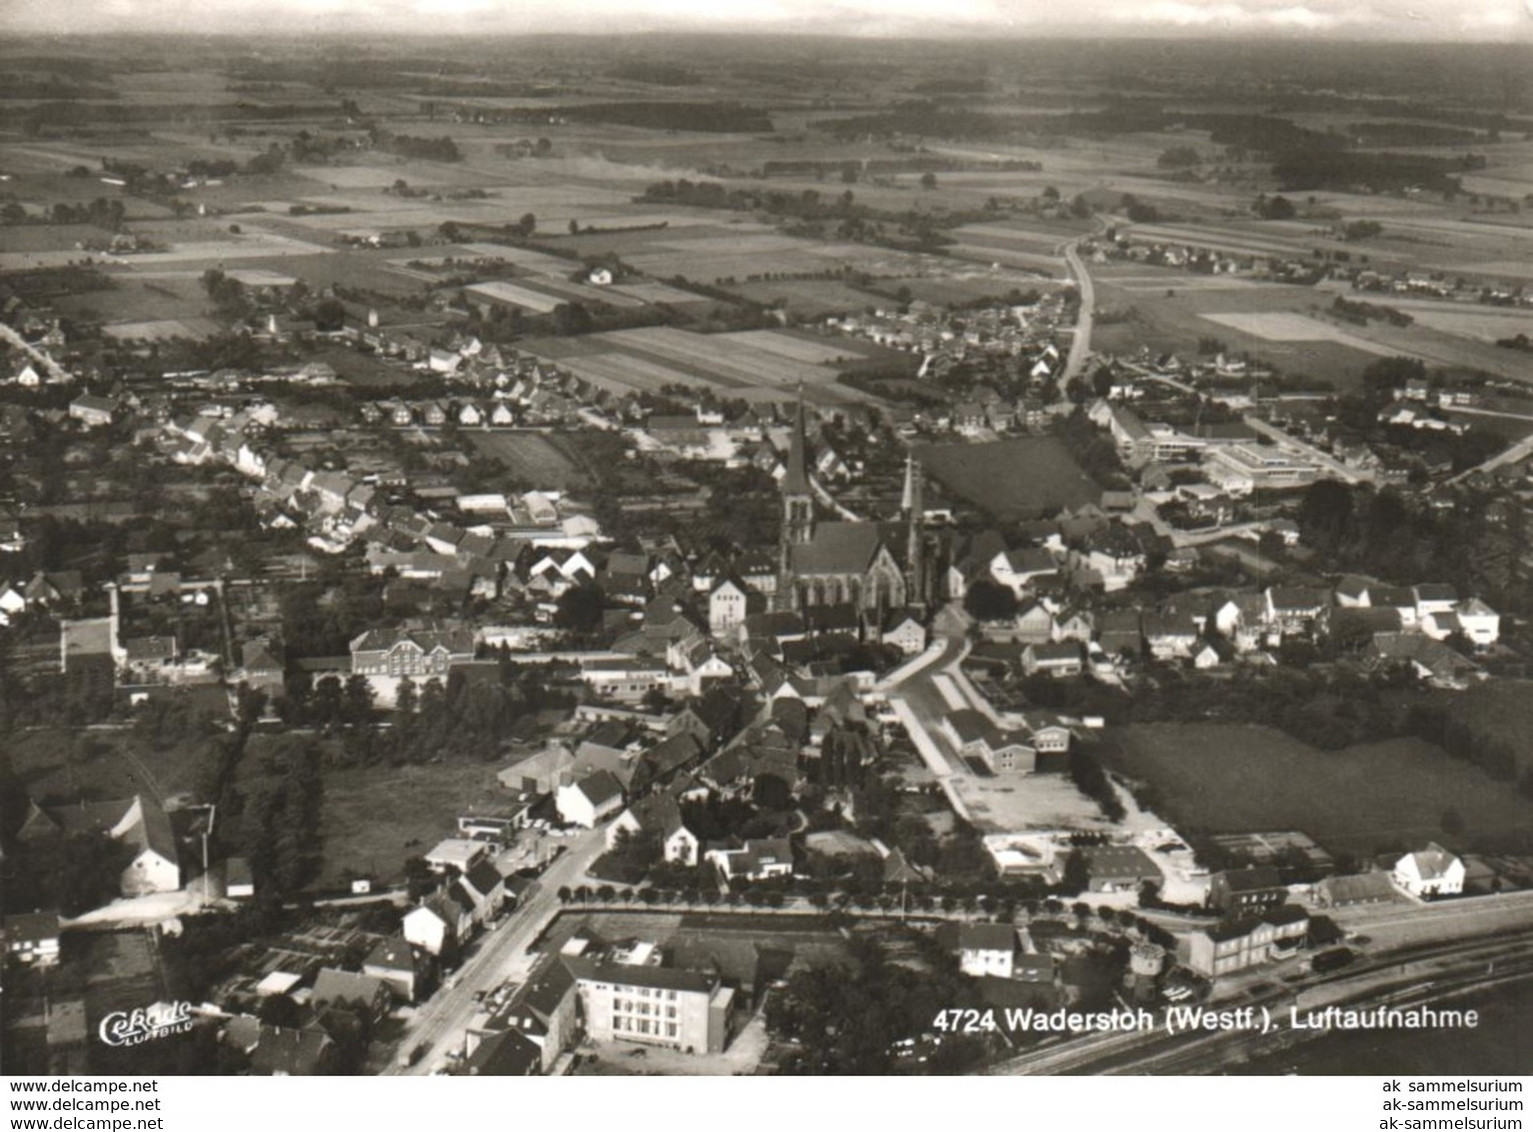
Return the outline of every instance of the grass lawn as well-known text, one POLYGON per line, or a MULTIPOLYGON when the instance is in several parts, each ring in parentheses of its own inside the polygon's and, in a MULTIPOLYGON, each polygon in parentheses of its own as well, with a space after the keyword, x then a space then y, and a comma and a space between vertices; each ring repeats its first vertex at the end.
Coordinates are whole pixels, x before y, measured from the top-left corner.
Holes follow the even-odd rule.
POLYGON ((1111 729, 1103 735, 1100 752, 1109 767, 1128 778, 1150 783, 1159 795, 1159 814, 1178 828, 1215 833, 1300 830, 1331 850, 1371 853, 1437 840, 1460 851, 1528 835, 1533 828, 1533 803, 1469 764, 1456 761, 1431 744, 1413 738, 1387 740, 1324 753, 1269 727, 1226 724, 1143 724, 1111 729), (1442 814, 1451 807, 1464 818, 1464 833, 1453 837, 1442 830, 1442 814))
POLYGON ((472 763, 446 763, 420 766, 353 768, 325 771, 321 826, 323 837, 322 865, 314 887, 326 889, 342 886, 349 871, 387 884, 403 880, 405 859, 422 854, 456 831, 456 817, 476 807, 482 810, 506 795, 495 776, 501 761, 472 763))
POLYGON ((1473 686, 1451 700, 1451 714, 1465 723, 1475 732, 1507 743, 1517 752, 1519 775, 1533 764, 1533 713, 1533 681, 1496 679, 1473 686))
POLYGON ((499 431, 495 432, 466 431, 462 434, 481 454, 502 460, 517 480, 533 484, 542 489, 564 489, 582 485, 586 479, 577 466, 551 438, 540 433, 499 431))
POLYGON ((1076 463, 1065 444, 1055 437, 1020 437, 979 444, 947 444, 917 448, 915 453, 927 472, 952 492, 1001 519, 1035 518, 1098 500, 1102 490, 1076 463))
POLYGON ((165 798, 194 789, 204 760, 212 758, 212 746, 204 737, 173 743, 160 743, 131 730, 75 730, 58 728, 11 733, 5 740, 5 756, 32 798, 58 800, 123 798, 139 792, 165 798))

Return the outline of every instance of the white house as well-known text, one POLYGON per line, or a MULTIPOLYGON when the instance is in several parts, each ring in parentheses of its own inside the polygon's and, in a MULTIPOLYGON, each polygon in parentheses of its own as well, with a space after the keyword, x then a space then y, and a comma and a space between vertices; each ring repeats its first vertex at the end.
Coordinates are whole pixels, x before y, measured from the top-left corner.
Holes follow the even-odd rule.
POLYGON ((917 655, 925 649, 927 642, 927 632, 920 619, 908 611, 894 611, 886 620, 881 636, 882 643, 896 647, 907 656, 917 655))
POLYGON ((989 572, 995 581, 1012 589, 1013 593, 1020 598, 1034 583, 1038 578, 1058 575, 1058 565, 1049 551, 1043 548, 1022 548, 1000 552, 989 563, 989 572))
POLYGON ((404 916, 402 922, 402 933, 407 943, 435 956, 441 956, 466 937, 470 923, 469 912, 456 902, 442 895, 435 895, 428 898, 404 916))
POLYGON ((744 622, 747 612, 749 594, 744 584, 728 577, 719 580, 709 593, 709 630, 716 635, 725 635, 744 622))
POLYGON ((605 837, 606 845, 609 850, 616 846, 620 834, 625 832, 632 836, 651 834, 659 839, 664 860, 691 867, 699 863, 700 839, 684 824, 679 803, 672 794, 651 794, 625 811, 607 827, 605 837))
POLYGON ((562 820, 593 829, 606 818, 623 808, 623 791, 620 783, 610 771, 599 770, 574 783, 562 784, 556 792, 556 806, 562 820))
POLYGON ((1499 639, 1499 614, 1478 598, 1470 598, 1460 603, 1456 609, 1460 628, 1466 638, 1475 645, 1486 646, 1493 644, 1499 639))
POLYGON ((1013 976, 1017 946, 1017 930, 1009 924, 987 923, 962 924, 959 929, 958 950, 961 973, 976 977, 990 976, 1009 979, 1013 976))
POLYGON ((711 849, 704 856, 728 879, 742 878, 751 880, 791 876, 793 871, 792 848, 786 839, 745 840, 743 847, 738 849, 711 849))
POLYGON ((1403 855, 1395 864, 1392 875, 1395 884, 1409 895, 1419 898, 1462 893, 1465 875, 1465 868, 1462 860, 1433 841, 1424 850, 1403 855))

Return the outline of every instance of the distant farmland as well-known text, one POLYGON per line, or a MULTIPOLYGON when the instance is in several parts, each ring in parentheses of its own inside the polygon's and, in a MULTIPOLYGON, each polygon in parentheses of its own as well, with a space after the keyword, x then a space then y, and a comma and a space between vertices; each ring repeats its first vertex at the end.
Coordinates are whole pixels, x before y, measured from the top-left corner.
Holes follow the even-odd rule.
POLYGON ((1099 501, 1102 488, 1078 466, 1064 443, 1054 437, 1021 437, 980 444, 950 444, 916 448, 915 454, 929 474, 955 494, 1002 520, 1047 517, 1062 509, 1099 501))
POLYGON ((1417 739, 1395 739, 1325 752, 1274 729, 1253 725, 1209 724, 1141 724, 1112 729, 1104 733, 1099 751, 1112 771, 1153 786, 1160 815, 1179 829, 1215 833, 1301 830, 1331 850, 1368 854, 1439 841, 1459 850, 1528 836, 1533 827, 1533 802, 1469 764, 1455 760, 1437 747, 1417 739), (1442 831, 1442 818, 1450 808, 1463 817, 1464 833, 1455 837, 1442 831))

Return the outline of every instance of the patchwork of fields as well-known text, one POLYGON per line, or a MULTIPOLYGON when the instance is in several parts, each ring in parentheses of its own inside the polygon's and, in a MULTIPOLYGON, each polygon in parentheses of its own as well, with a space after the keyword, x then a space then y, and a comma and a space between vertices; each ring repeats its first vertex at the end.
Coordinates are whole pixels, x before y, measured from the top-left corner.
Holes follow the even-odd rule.
POLYGON ((638 391, 656 391, 670 384, 709 387, 724 396, 780 401, 801 384, 808 398, 823 403, 841 403, 863 399, 863 395, 837 383, 836 362, 861 362, 872 356, 876 348, 850 340, 822 340, 785 331, 757 331, 704 335, 669 327, 654 327, 589 335, 575 342, 566 339, 530 340, 524 344, 527 351, 551 361, 599 387, 620 395, 638 391))

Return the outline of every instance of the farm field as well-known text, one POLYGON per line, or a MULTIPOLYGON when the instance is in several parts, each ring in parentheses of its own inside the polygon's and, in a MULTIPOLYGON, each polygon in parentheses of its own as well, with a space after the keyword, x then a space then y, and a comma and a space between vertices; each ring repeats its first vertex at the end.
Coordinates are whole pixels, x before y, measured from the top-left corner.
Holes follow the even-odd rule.
MULTIPOLYGON (((1367 328, 1335 324, 1320 316, 1334 297, 1328 290, 1272 284, 1217 290, 1188 287, 1169 277, 1162 287, 1131 283, 1137 290, 1126 289, 1109 273, 1096 280, 1100 308, 1128 316, 1108 323, 1099 318, 1092 337, 1095 351, 1124 354, 1144 346, 1155 352, 1195 353, 1201 338, 1216 337, 1231 352, 1249 354, 1285 373, 1328 382, 1340 392, 1351 391, 1364 368, 1381 356, 1412 355, 1435 365, 1471 366, 1515 380, 1528 380, 1527 369, 1513 353, 1467 337, 1447 334, 1424 325, 1398 328, 1372 322, 1367 328)), ((1127 279, 1143 279, 1145 269, 1137 267, 1127 279)), ((1378 300, 1389 306, 1389 296, 1378 300)))
POLYGON ((1284 342, 1328 340, 1337 342, 1367 352, 1377 353, 1387 356, 1393 352, 1376 344, 1304 315, 1291 312, 1274 311, 1263 313, 1206 313, 1200 316, 1209 321, 1272 341, 1284 342))
POLYGON ((1533 311, 1494 311, 1412 307, 1408 311, 1417 323, 1442 332, 1493 344, 1496 340, 1512 337, 1519 333, 1533 333, 1533 311))
POLYGON ((1003 520, 1045 517, 1065 508, 1098 501, 1102 489, 1079 468, 1064 442, 1052 437, 1020 437, 979 444, 949 444, 920 447, 913 451, 927 473, 955 494, 1003 520))
POLYGON ((496 763, 451 762, 425 766, 326 769, 323 774, 321 866, 313 886, 320 889, 343 888, 349 873, 369 876, 387 885, 403 880, 405 860, 425 851, 452 832, 457 815, 493 802, 502 789, 495 777, 496 763))
POLYGON ((838 369, 802 358, 811 351, 841 359, 861 361, 871 355, 869 350, 854 343, 823 345, 813 339, 775 331, 704 335, 665 326, 587 335, 575 346, 564 340, 527 340, 522 347, 614 392, 653 391, 672 383, 714 388, 728 396, 781 401, 799 382, 806 387, 806 395, 821 402, 842 403, 863 398, 855 391, 836 384, 838 369))
POLYGON ((544 433, 515 431, 484 431, 464 430, 463 434, 481 454, 502 460, 516 480, 538 489, 566 490, 584 485, 588 477, 554 439, 544 433))
POLYGON ((879 301, 877 297, 836 279, 797 279, 745 282, 738 282, 727 287, 730 292, 750 301, 780 307, 792 318, 817 320, 830 316, 860 311, 879 301))
POLYGON ((1331 850, 1368 854, 1422 844, 1434 839, 1460 851, 1533 831, 1533 802, 1519 795, 1512 785, 1494 781, 1473 765, 1454 760, 1438 748, 1417 739, 1395 739, 1328 752, 1315 749, 1274 729, 1250 724, 1137 724, 1105 731, 1098 751, 1109 768, 1126 777, 1151 784, 1159 797, 1157 811, 1179 829, 1214 833, 1298 829, 1331 850), (1455 838, 1442 830, 1442 816, 1450 807, 1464 818, 1465 834, 1455 838))

